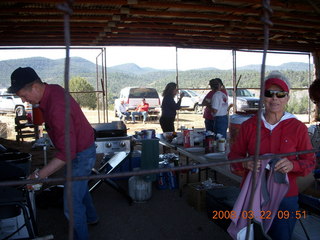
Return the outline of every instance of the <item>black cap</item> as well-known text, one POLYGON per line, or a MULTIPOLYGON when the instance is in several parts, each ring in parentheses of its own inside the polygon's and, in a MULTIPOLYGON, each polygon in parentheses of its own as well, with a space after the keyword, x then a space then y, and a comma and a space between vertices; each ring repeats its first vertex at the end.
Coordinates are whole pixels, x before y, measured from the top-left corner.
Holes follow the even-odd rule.
POLYGON ((19 91, 21 89, 27 84, 39 79, 40 79, 35 70, 30 67, 26 67, 24 68, 18 67, 11 75, 11 86, 7 89, 8 93, 15 93, 19 91))
POLYGON ((211 86, 218 85, 221 81, 222 83, 221 79, 217 78, 213 78, 215 79, 211 79, 209 82, 209 85, 211 86))

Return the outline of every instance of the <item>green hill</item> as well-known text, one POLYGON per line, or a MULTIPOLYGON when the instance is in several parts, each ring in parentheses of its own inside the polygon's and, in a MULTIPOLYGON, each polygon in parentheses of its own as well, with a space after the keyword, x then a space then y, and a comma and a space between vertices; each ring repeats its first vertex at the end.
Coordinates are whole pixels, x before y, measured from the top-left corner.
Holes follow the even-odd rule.
MULTIPOLYGON (((154 87, 161 93, 167 83, 176 81, 176 70, 162 70, 150 68, 142 68, 133 63, 129 63, 107 68, 107 76, 108 96, 111 103, 113 97, 117 97, 121 88, 128 86, 143 86, 154 87)), ((64 73, 64 59, 53 60, 41 57, 19 59, 0 61, 0 88, 4 88, 10 86, 10 75, 16 68, 29 66, 35 69, 43 81, 50 83, 55 83, 63 85, 64 73)), ((180 88, 207 88, 209 79, 216 77, 221 78, 226 86, 232 86, 232 70, 221 70, 214 68, 203 68, 184 71, 179 71, 179 84, 180 88)), ((282 71, 291 81, 292 87, 308 87, 308 69, 309 67, 307 63, 286 63, 279 66, 266 66, 267 71, 278 69, 282 71)), ((84 77, 95 89, 97 84, 96 65, 89 61, 79 57, 72 57, 70 60, 70 78, 75 77, 84 77)), ((258 64, 242 67, 237 69, 237 77, 242 76, 238 87, 247 87, 254 88, 259 86, 260 78, 260 70, 261 66, 258 64)), ((99 76, 99 82, 102 75, 100 71, 99 76)))

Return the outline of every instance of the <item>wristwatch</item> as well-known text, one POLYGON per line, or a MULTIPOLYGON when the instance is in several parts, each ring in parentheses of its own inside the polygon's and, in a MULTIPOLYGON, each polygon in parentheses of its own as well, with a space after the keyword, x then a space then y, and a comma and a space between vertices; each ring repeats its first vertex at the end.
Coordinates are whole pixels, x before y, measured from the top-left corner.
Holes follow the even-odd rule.
POLYGON ((34 175, 35 179, 39 179, 40 177, 39 171, 41 171, 37 168, 34 172, 34 175))

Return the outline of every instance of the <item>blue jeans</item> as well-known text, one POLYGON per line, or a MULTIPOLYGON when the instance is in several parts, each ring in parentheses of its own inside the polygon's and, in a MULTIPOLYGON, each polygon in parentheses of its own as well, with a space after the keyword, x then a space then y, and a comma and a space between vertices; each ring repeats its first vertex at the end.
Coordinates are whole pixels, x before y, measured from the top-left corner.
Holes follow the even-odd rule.
MULTIPOLYGON (((286 219, 282 218, 280 220, 276 215, 268 232, 268 234, 272 239, 273 240, 290 240, 292 236, 296 221, 296 219, 292 217, 292 218, 286 219)), ((291 197, 285 197, 281 202, 279 208, 280 211, 288 211, 293 217, 293 213, 294 213, 299 209, 298 200, 298 196, 295 196, 291 197)))
POLYGON ((143 117, 143 121, 146 121, 147 115, 148 117, 148 112, 144 111, 142 112, 132 112, 131 117, 132 115, 132 121, 135 122, 135 115, 140 116, 142 115, 143 117))
MULTIPOLYGON (((80 181, 73 181, 72 184, 73 209, 74 223, 74 240, 85 240, 89 239, 88 229, 87 222, 92 222, 98 220, 98 218, 88 187, 88 180, 84 180, 80 181)), ((91 175, 91 171, 95 163, 96 159, 96 149, 94 144, 82 152, 76 154, 76 158, 72 160, 72 176, 87 176, 91 175)), ((67 190, 65 186, 64 193, 64 213, 68 220, 69 218, 69 210, 67 204, 67 190)))
POLYGON ((124 117, 124 120, 129 120, 130 112, 126 112, 122 113, 118 113, 121 115, 119 115, 119 119, 122 120, 124 117))
POLYGON ((214 120, 213 119, 209 120, 210 119, 205 119, 204 124, 205 122, 205 127, 206 131, 210 131, 214 132, 214 120))
POLYGON ((217 134, 221 134, 226 140, 227 135, 228 121, 228 115, 224 115, 226 116, 215 116, 214 121, 214 133, 217 134))

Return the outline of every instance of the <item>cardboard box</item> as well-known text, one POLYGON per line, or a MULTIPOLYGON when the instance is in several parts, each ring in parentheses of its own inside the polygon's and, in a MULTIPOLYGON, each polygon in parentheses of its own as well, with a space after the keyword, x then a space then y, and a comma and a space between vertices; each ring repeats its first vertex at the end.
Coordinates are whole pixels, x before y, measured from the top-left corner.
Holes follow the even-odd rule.
POLYGON ((207 215, 209 219, 210 219, 226 231, 231 222, 231 220, 227 218, 218 218, 213 219, 213 216, 217 214, 216 213, 217 211, 228 212, 232 210, 240 192, 240 188, 232 186, 224 186, 206 190, 205 200, 206 202, 207 215))
POLYGON ((198 211, 205 211, 206 209, 206 190, 201 188, 201 182, 196 182, 198 183, 191 183, 187 185, 187 200, 188 204, 194 208, 198 211))
POLYGON ((206 180, 206 172, 207 171, 203 170, 199 172, 195 172, 189 171, 189 177, 187 172, 179 172, 179 185, 180 189, 184 186, 190 183, 195 183, 197 182, 206 180), (199 177, 199 173, 200 175, 200 180, 199 177))

